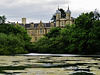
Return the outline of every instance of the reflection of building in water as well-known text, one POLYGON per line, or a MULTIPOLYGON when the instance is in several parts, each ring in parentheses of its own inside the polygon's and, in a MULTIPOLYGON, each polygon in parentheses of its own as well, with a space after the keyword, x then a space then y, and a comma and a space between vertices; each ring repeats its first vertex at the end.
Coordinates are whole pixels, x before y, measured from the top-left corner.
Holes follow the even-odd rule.
POLYGON ((48 33, 50 29, 50 28, 55 27, 59 27, 64 28, 67 24, 72 25, 74 20, 75 19, 71 18, 71 11, 69 10, 69 6, 68 9, 66 12, 66 18, 61 18, 61 12, 58 10, 56 10, 56 24, 55 22, 43 23, 41 20, 40 23, 33 23, 27 24, 26 22, 26 18, 22 18, 22 23, 20 23, 22 24, 18 23, 15 25, 20 25, 25 27, 28 31, 28 33, 32 38, 31 42, 33 42, 39 39, 44 36, 44 34, 48 33))

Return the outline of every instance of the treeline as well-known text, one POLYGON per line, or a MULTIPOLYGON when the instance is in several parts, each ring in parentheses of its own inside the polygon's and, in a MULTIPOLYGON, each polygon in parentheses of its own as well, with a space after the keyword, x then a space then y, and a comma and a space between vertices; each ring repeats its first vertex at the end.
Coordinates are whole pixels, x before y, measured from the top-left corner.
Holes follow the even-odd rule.
POLYGON ((35 43, 34 44, 34 50, 30 51, 32 52, 47 53, 61 53, 68 54, 66 53, 82 54, 95 54, 100 53, 100 19, 99 21, 100 15, 96 16, 94 16, 96 15, 92 12, 88 13, 83 13, 78 17, 75 19, 75 25, 66 25, 66 27, 62 29, 58 27, 52 28, 48 34, 44 34, 46 35, 35 43))
POLYGON ((13 54, 28 53, 28 50, 30 50, 31 43, 30 42, 31 38, 28 36, 27 32, 24 27, 18 26, 7 24, 0 24, 0 55, 6 55, 13 54))

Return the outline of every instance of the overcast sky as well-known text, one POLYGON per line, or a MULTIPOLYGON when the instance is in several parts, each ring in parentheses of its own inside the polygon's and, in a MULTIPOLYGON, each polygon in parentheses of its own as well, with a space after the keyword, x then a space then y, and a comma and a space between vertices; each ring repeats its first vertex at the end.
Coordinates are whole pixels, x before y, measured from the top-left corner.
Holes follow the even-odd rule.
POLYGON ((50 21, 52 16, 56 11, 58 7, 59 4, 59 7, 64 9, 66 11, 68 7, 68 4, 72 13, 72 17, 76 17, 75 18, 79 16, 82 12, 87 12, 94 11, 96 8, 100 13, 100 0, 0 0, 0 16, 5 15, 7 19, 7 21, 21 22, 21 18, 25 17, 26 19, 27 17, 27 21, 28 23, 32 22, 37 23, 35 22, 40 22, 41 19, 44 22, 48 22, 50 21))

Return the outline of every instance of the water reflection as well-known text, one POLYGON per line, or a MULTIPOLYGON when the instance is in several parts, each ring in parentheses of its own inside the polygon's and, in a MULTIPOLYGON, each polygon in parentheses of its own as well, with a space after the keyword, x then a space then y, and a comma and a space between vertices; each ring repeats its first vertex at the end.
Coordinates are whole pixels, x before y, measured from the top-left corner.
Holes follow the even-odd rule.
POLYGON ((81 55, 69 54, 44 54, 40 53, 42 54, 38 53, 30 53, 28 54, 20 54, 23 55, 34 56, 38 55, 36 56, 79 56, 81 55))

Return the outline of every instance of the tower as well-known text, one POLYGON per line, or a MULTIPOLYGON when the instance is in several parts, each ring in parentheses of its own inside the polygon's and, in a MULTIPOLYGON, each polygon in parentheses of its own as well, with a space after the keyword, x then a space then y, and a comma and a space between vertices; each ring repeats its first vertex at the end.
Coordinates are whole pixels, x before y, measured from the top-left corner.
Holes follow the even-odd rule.
POLYGON ((25 25, 26 23, 26 18, 22 18, 22 24, 25 25))
POLYGON ((59 6, 57 11, 56 9, 56 27, 59 27, 60 25, 61 13, 59 10, 59 6))
POLYGON ((68 5, 68 10, 66 12, 66 18, 67 20, 71 20, 71 10, 70 12, 69 7, 68 5))

